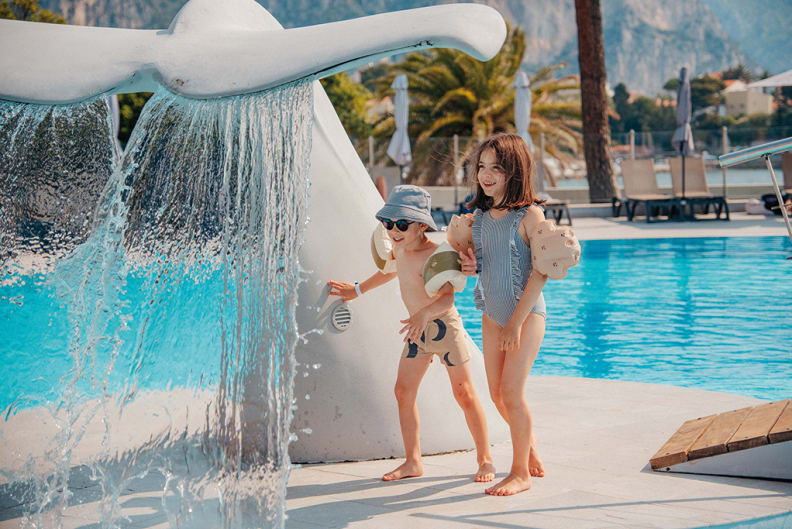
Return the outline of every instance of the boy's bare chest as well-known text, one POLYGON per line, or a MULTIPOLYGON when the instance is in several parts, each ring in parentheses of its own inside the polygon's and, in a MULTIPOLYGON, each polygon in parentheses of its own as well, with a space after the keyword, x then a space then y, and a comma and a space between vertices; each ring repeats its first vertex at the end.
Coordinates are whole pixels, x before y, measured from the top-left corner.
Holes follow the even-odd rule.
POLYGON ((422 252, 396 254, 397 262, 397 271, 400 282, 410 284, 419 284, 422 288, 423 284, 423 268, 425 263, 432 254, 434 249, 431 248, 422 252))

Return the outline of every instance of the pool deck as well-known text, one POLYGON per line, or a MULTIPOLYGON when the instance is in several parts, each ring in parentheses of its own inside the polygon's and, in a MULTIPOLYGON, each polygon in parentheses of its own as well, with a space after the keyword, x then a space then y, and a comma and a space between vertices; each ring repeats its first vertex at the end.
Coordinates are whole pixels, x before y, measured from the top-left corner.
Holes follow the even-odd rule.
MULTIPOLYGON (((380 475, 401 463, 401 459, 305 466, 293 471, 287 493, 288 529, 333 528, 402 528, 406 527, 457 528, 695 528, 743 521, 792 511, 792 483, 752 479, 661 473, 649 470, 648 460, 685 420, 761 402, 748 397, 669 386, 597 379, 544 376, 531 376, 526 390, 534 419, 540 453, 548 475, 533 480, 532 490, 510 497, 490 497, 482 492, 487 486, 470 481, 475 461, 473 451, 425 457, 423 477, 388 483, 380 481, 380 475)), ((510 442, 492 447, 499 478, 505 475, 511 460, 510 442)))
POLYGON ((661 238, 764 236, 787 236, 787 230, 782 217, 767 217, 747 214, 743 212, 733 212, 730 221, 714 220, 714 215, 704 216, 702 220, 681 222, 677 221, 664 221, 645 223, 645 217, 637 217, 631 222, 624 217, 615 218, 609 217, 573 217, 573 228, 576 235, 580 240, 612 239, 661 238))

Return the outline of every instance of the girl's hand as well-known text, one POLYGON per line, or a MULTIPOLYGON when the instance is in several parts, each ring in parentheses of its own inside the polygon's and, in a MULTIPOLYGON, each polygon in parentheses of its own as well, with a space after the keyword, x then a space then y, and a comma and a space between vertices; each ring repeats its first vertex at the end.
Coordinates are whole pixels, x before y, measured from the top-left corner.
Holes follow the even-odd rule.
POLYGON ((406 325, 399 331, 400 334, 405 333, 404 341, 408 340, 414 343, 418 343, 424 331, 429 320, 429 317, 422 309, 414 314, 410 318, 403 320, 399 320, 406 325))
POLYGON ((358 297, 355 289, 354 284, 330 280, 327 284, 330 288, 329 295, 342 297, 344 302, 354 299, 358 297))
POLYGON ((499 350, 505 352, 509 352, 517 350, 519 347, 521 335, 521 326, 513 324, 510 320, 502 329, 499 336, 498 343, 499 350))
POLYGON ((471 276, 476 276, 476 270, 477 262, 475 254, 472 248, 468 248, 466 253, 460 253, 459 256, 460 256, 461 270, 464 275, 471 276))

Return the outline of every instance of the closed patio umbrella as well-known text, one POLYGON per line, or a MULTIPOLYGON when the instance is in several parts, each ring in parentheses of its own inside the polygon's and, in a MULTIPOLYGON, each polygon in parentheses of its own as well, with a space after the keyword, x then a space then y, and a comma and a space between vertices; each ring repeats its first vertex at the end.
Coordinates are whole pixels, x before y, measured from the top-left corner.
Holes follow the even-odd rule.
MULTIPOLYGON (((529 132, 531 113, 532 97, 529 77, 524 71, 520 71, 516 76, 512 85, 515 89, 514 104, 514 121, 517 134, 521 136, 527 143, 531 152, 534 153, 534 145, 529 132)), ((545 193, 544 169, 540 163, 535 182, 535 190, 544 197, 545 193)))
POLYGON ((403 167, 409 164, 412 160, 410 144, 407 130, 408 122, 408 111, 409 111, 407 90, 408 86, 407 78, 405 74, 399 74, 395 79, 391 86, 395 90, 394 109, 394 116, 396 129, 392 137, 387 150, 388 155, 400 168, 400 176, 403 167))
POLYGON ((680 71, 680 77, 677 98, 676 121, 677 126, 672 137, 672 144, 675 150, 680 152, 682 159, 682 199, 685 195, 685 157, 694 151, 694 146, 690 124, 692 106, 691 99, 691 91, 689 78, 687 68, 683 66, 680 71))
POLYGON ((534 148, 529 132, 532 99, 529 79, 527 75, 524 71, 520 71, 516 76, 513 85, 515 89, 514 110, 514 119, 516 131, 528 144, 532 153, 534 148))

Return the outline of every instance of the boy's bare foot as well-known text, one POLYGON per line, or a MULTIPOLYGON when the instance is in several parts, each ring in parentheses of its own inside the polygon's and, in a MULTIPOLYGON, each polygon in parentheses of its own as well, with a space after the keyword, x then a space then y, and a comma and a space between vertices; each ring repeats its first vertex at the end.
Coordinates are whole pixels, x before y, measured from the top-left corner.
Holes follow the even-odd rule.
POLYGON ((536 477, 544 477, 545 473, 542 461, 538 456, 535 449, 531 449, 529 457, 529 471, 531 476, 536 477))
POLYGON ((393 481, 411 477, 420 477, 423 473, 423 468, 422 463, 407 461, 392 471, 383 475, 382 480, 385 481, 393 481))
POLYGON ((513 495, 524 491, 530 489, 531 485, 530 476, 520 476, 510 473, 509 475, 496 485, 484 491, 491 495, 504 496, 513 495))
POLYGON ((474 479, 475 482, 489 482, 494 480, 495 474, 495 469, 494 464, 487 462, 480 464, 480 465, 474 479))

